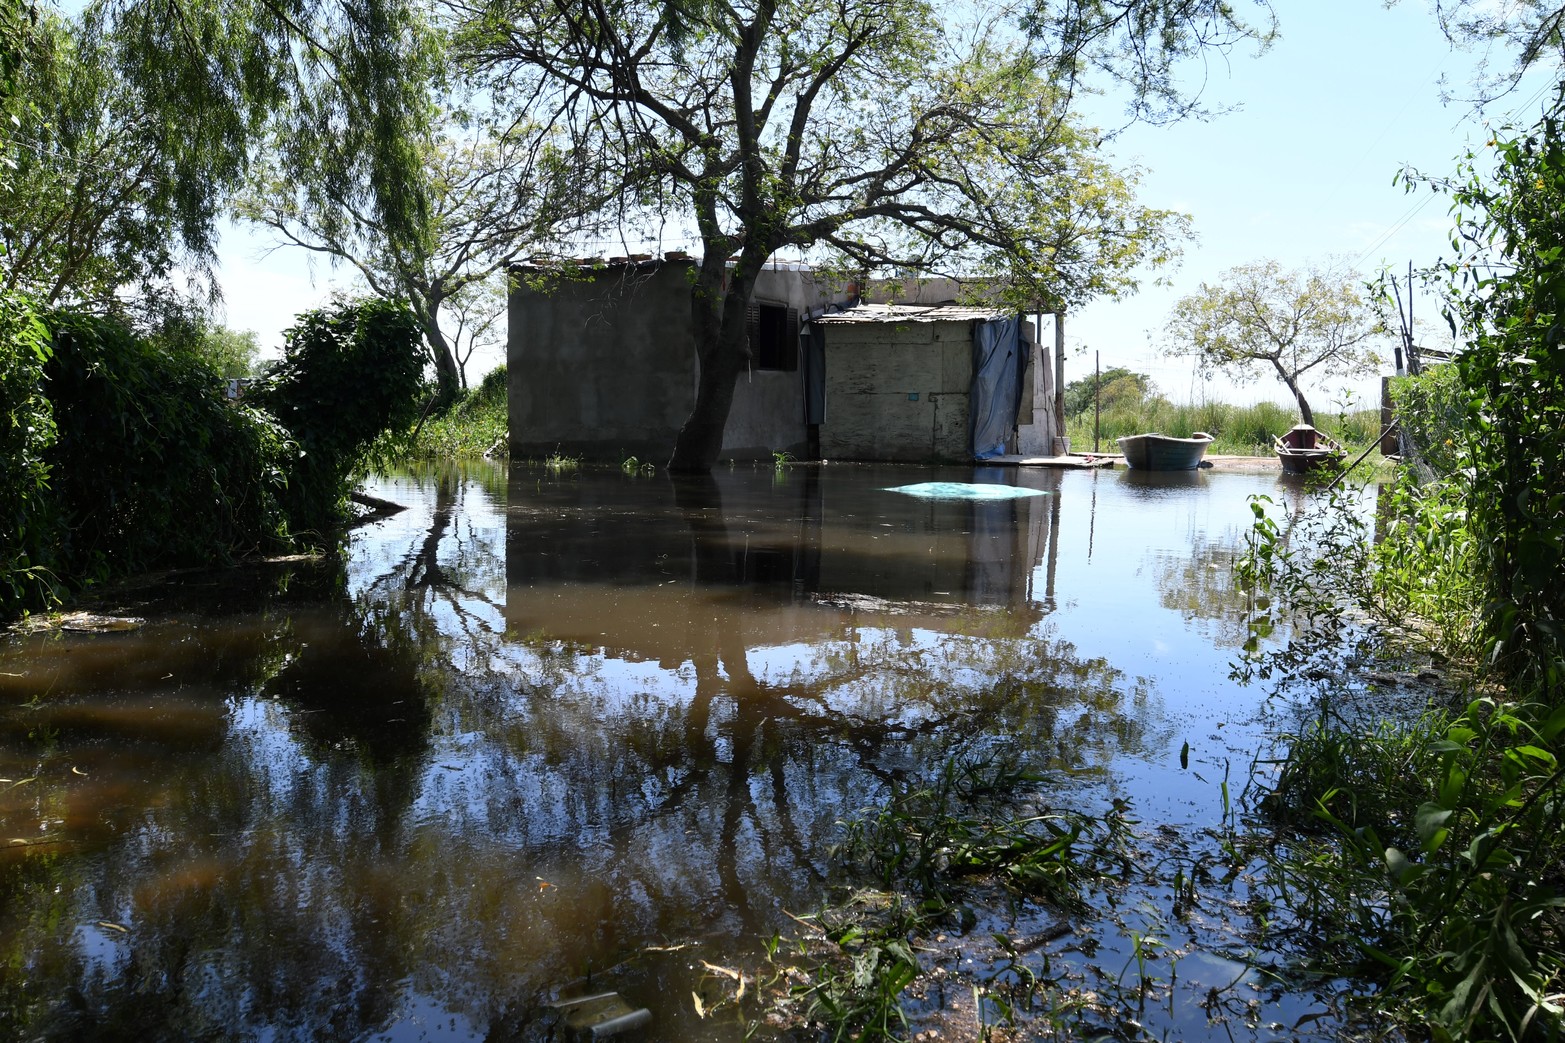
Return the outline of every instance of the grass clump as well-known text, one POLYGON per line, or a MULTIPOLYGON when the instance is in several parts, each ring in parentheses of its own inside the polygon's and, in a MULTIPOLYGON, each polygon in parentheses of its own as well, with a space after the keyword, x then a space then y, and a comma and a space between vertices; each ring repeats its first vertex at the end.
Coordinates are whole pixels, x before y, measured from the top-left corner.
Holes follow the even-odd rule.
POLYGON ((1072 910, 1082 908, 1083 889, 1125 869, 1126 807, 1118 801, 1101 817, 1040 807, 1034 795, 1042 777, 1004 759, 950 758, 932 778, 894 793, 884 805, 866 809, 842 824, 842 838, 832 851, 845 875, 843 899, 800 921, 810 930, 791 947, 774 937, 767 948, 778 981, 789 983, 776 1008, 780 1020, 822 1024, 829 1039, 902 1040, 909 1023, 903 996, 926 972, 917 955, 925 940, 942 930, 968 931, 978 923, 974 908, 983 898, 1007 902, 1033 900, 1072 910))
POLYGON ((451 459, 503 455, 505 451, 508 425, 507 370, 502 364, 485 376, 478 386, 466 392, 443 414, 426 418, 411 448, 411 455, 418 459, 451 459))
MULTIPOLYGON (((1150 394, 1106 402, 1097 420, 1097 452, 1115 452, 1117 438, 1152 432, 1185 438, 1200 430, 1215 436, 1208 452, 1219 455, 1272 456, 1274 438, 1300 422, 1296 410, 1271 402, 1242 405, 1214 402, 1178 406, 1157 393, 1150 394)), ((1317 415, 1315 425, 1353 451, 1367 447, 1380 433, 1379 409, 1348 409, 1335 413, 1317 415)), ((1091 451, 1094 445, 1095 419, 1090 399, 1084 411, 1067 416, 1066 427, 1074 451, 1091 451)))

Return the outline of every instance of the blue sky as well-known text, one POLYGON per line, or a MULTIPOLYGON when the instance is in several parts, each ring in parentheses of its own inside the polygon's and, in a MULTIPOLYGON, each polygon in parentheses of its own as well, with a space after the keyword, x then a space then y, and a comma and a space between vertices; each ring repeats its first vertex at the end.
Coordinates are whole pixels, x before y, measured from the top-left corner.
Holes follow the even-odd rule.
MULTIPOLYGON (((1409 196, 1392 178, 1406 164, 1436 174, 1450 173, 1465 147, 1486 141, 1484 118, 1464 102, 1441 103, 1441 84, 1461 96, 1469 84, 1476 56, 1450 49, 1424 0, 1405 0, 1388 10, 1375 0, 1277 0, 1282 37, 1260 58, 1245 49, 1187 68, 1187 81, 1205 77, 1204 99, 1212 108, 1239 106, 1204 123, 1129 127, 1110 147, 1119 163, 1136 162, 1147 168, 1140 197, 1146 204, 1191 213, 1198 240, 1188 245, 1180 269, 1164 274, 1169 286, 1147 285, 1130 300, 1090 304, 1067 321, 1067 381, 1091 374, 1095 350, 1106 367, 1118 365, 1150 373, 1161 391, 1180 402, 1209 398, 1237 402, 1287 397, 1274 378, 1243 387, 1221 377, 1203 386, 1188 359, 1166 359, 1158 347, 1159 330, 1177 300, 1237 264, 1270 258, 1289 268, 1345 259, 1367 277, 1385 265, 1404 273, 1409 261, 1422 266, 1449 252, 1447 202, 1426 192, 1409 196)), ((296 313, 319 303, 345 275, 317 263, 312 271, 301 251, 286 248, 259 260, 264 240, 238 233, 225 237, 221 260, 229 326, 257 331, 263 347, 276 351, 282 330, 296 313)), ((1536 115, 1550 76, 1536 76, 1488 111, 1489 119, 1536 115)), ((1378 400, 1378 380, 1361 380, 1346 388, 1360 404, 1378 400)), ((1342 400, 1343 389, 1321 386, 1310 397, 1318 412, 1342 400)), ((1104 126, 1118 123, 1118 107, 1108 98, 1095 99, 1104 126)), ((470 380, 503 360, 494 354, 472 359, 470 380)), ((1414 307, 1423 319, 1436 319, 1436 302, 1422 297, 1414 307)))
MULTIPOLYGON (((1116 158, 1148 167, 1140 196, 1145 203, 1190 213, 1197 237, 1167 287, 1147 286, 1130 301, 1093 303, 1067 320, 1067 380, 1091 374, 1094 351, 1101 354, 1103 366, 1119 365, 1150 373, 1161 390, 1175 401, 1288 399, 1274 377, 1243 388, 1220 376, 1203 388, 1189 359, 1167 359, 1158 349, 1162 326, 1177 300, 1237 264, 1272 258, 1288 269, 1344 259, 1367 278, 1386 265, 1400 273, 1450 255, 1448 201, 1425 190, 1411 196, 1392 179, 1406 164, 1433 174, 1450 174, 1466 147, 1486 142, 1485 118, 1502 120, 1513 112, 1536 116, 1548 77, 1534 77, 1483 115, 1461 101, 1441 104, 1442 79, 1450 92, 1467 97, 1476 55, 1451 50, 1424 2, 1407 0, 1388 10, 1374 0, 1279 0, 1281 38, 1260 58, 1238 53, 1208 62, 1205 98, 1214 106, 1242 106, 1205 123, 1129 128, 1114 146, 1116 158)), ((1346 385, 1359 402, 1378 402, 1378 378, 1346 385)), ((1341 399, 1343 388, 1322 386, 1309 397, 1317 412, 1341 399)), ((1438 302, 1421 296, 1415 304, 1415 318, 1438 321, 1438 302)), ((1494 60, 1508 68, 1508 55, 1494 60)))

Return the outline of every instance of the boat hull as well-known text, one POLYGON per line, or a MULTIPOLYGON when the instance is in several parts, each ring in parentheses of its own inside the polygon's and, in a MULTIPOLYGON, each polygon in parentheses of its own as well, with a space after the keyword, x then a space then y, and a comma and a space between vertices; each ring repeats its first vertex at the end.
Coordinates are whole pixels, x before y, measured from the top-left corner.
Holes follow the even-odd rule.
POLYGON ((1180 438, 1153 433, 1129 436, 1116 440, 1129 468, 1156 471, 1172 471, 1193 470, 1199 467, 1213 436, 1198 431, 1194 437, 1180 438))
POLYGON ((1334 468, 1340 465, 1345 455, 1343 447, 1328 436, 1311 426, 1302 424, 1296 426, 1286 434, 1275 439, 1274 448, 1284 473, 1291 474, 1306 474, 1319 470, 1334 468))

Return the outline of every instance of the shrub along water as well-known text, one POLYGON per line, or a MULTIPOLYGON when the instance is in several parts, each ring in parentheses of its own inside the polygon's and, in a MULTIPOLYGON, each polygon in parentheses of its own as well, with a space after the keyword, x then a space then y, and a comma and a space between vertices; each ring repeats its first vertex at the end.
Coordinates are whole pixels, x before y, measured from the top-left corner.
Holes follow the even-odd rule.
MULTIPOLYGON (((1311 721, 1295 735, 1276 773, 1264 782, 1259 807, 1283 841, 1257 845, 1268 865, 1264 886, 1286 917, 1309 972, 1331 978, 1350 976, 1379 985, 1378 1010, 1439 1040, 1557 1039, 1565 1034, 1565 764, 1565 707, 1553 682, 1559 663, 1495 670, 1510 662, 1496 645, 1507 636, 1486 572, 1493 555, 1478 545, 1483 521, 1468 514, 1474 470, 1458 469, 1420 485, 1406 475, 1381 518, 1379 541, 1370 547, 1365 520, 1339 501, 1325 506, 1318 542, 1305 554, 1286 548, 1284 531, 1262 517, 1255 528, 1246 576, 1255 591, 1272 593, 1313 622, 1257 671, 1290 680, 1321 676, 1318 659, 1351 646, 1351 629, 1367 617, 1443 662, 1468 662, 1472 676, 1441 705, 1403 720, 1368 722, 1342 713, 1348 699, 1327 688, 1311 721)), ((1449 371, 1427 376, 1399 394, 1410 405, 1409 426, 1426 437, 1441 434, 1450 418, 1449 371)), ((1469 459, 1458 438, 1436 437, 1420 458, 1454 465, 1469 459)), ((1271 625, 1274 606, 1258 617, 1263 631, 1271 625)))
MULTIPOLYGON (((1280 549, 1277 526, 1257 522, 1249 575, 1256 590, 1274 589, 1323 616, 1365 612, 1385 625, 1416 623, 1402 638, 1469 666, 1471 677, 1446 704, 1409 721, 1372 727, 1343 718, 1329 696, 1293 743, 1259 805, 1286 842, 1265 847, 1272 901, 1290 911, 1311 971, 1327 977, 1354 975, 1378 984, 1377 1007, 1434 1040, 1553 1040, 1565 1037, 1565 588, 1565 423, 1565 96, 1563 90, 1544 119, 1531 129, 1492 140, 1494 173, 1482 173, 1470 153, 1457 179, 1438 183, 1454 197, 1460 255, 1446 271, 1451 312, 1472 340, 1456 362, 1398 384, 1393 395, 1417 450, 1384 516, 1372 554, 1344 554, 1329 540, 1306 559, 1280 549)), ((1311 628, 1277 662, 1286 675, 1304 672, 1311 628)))
POLYGON ((288 466, 288 483, 284 500, 292 536, 319 546, 339 531, 347 516, 347 498, 352 477, 383 462, 381 433, 407 431, 418 417, 424 360, 418 323, 406 306, 382 299, 344 301, 301 315, 286 333, 283 358, 268 380, 252 393, 251 401, 277 418, 298 447, 288 466))
POLYGON ((477 387, 467 392, 441 415, 428 418, 419 428, 410 450, 412 457, 422 459, 446 459, 492 455, 498 446, 503 453, 507 435, 507 369, 502 365, 486 375, 477 387))
POLYGON ((272 380, 241 405, 225 401, 219 375, 179 337, 142 336, 118 319, 65 312, 36 315, 22 299, 0 298, 0 449, 7 475, 0 501, 0 618, 48 607, 67 591, 147 569, 208 565, 325 542, 342 527, 349 477, 371 460, 376 437, 387 427, 405 430, 416 413, 421 362, 417 328, 405 308, 383 301, 345 302, 302 316, 288 335, 287 353, 272 380))
POLYGON ((55 595, 53 506, 48 494, 50 469, 47 455, 55 440, 53 412, 43 389, 43 370, 49 356, 47 333, 28 299, 17 294, 0 294, 0 476, 0 533, 6 534, 0 544, 0 618, 49 603, 55 595))
POLYGON ((203 361, 177 347, 142 337, 116 319, 57 312, 47 318, 53 349, 44 374, 59 437, 48 453, 51 496, 57 512, 55 567, 75 585, 152 568, 210 563, 284 547, 285 517, 280 500, 287 481, 282 467, 287 434, 268 416, 250 407, 233 407, 224 400, 220 383, 203 361))

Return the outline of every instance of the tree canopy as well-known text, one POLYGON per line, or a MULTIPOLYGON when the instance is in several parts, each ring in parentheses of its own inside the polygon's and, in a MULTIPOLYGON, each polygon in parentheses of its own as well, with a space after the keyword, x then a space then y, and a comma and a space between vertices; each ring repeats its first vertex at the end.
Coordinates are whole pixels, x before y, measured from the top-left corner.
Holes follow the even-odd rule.
POLYGON ((1163 344, 1170 355, 1193 357, 1207 374, 1220 371, 1243 383, 1270 372, 1285 385, 1296 400, 1303 422, 1313 424, 1313 413, 1302 388, 1305 380, 1373 371, 1380 362, 1371 345, 1384 332, 1381 323, 1356 288, 1356 278, 1348 273, 1319 268, 1286 270, 1270 259, 1242 265, 1225 272, 1219 285, 1202 283, 1198 291, 1178 301, 1167 325, 1163 344))
POLYGON ((1137 406, 1156 390, 1149 376, 1124 367, 1114 366, 1092 376, 1069 382, 1064 389, 1063 398, 1066 418, 1078 416, 1092 409, 1097 400, 1105 410, 1124 405, 1137 406))
POLYGON ((0 26, 0 114, 7 131, 0 139, 0 234, 9 257, 4 288, 29 290, 41 301, 107 309, 126 294, 167 296, 177 278, 192 277, 210 291, 218 223, 269 129, 289 128, 272 139, 277 163, 294 174, 334 185, 407 239, 425 228, 422 171, 409 144, 423 127, 430 51, 422 22, 404 0, 339 3, 320 0, 258 0, 236 4, 211 0, 100 0, 73 16, 5 0, 0 26), (328 137, 336 146, 324 155, 313 145, 328 137))
MULTIPOLYGON (((374 294, 407 299, 422 328, 442 396, 448 402, 465 383, 460 354, 462 336, 491 326, 506 300, 491 284, 510 264, 602 203, 576 158, 558 147, 551 129, 528 118, 473 111, 449 96, 442 98, 429 135, 415 142, 426 192, 425 221, 417 236, 400 235, 377 210, 363 204, 371 196, 365 185, 348 192, 326 175, 333 160, 323 159, 305 179, 275 161, 260 164, 237 205, 241 217, 270 229, 281 241, 350 266, 374 294)), ((324 143, 316 156, 328 156, 331 146, 324 143)))

